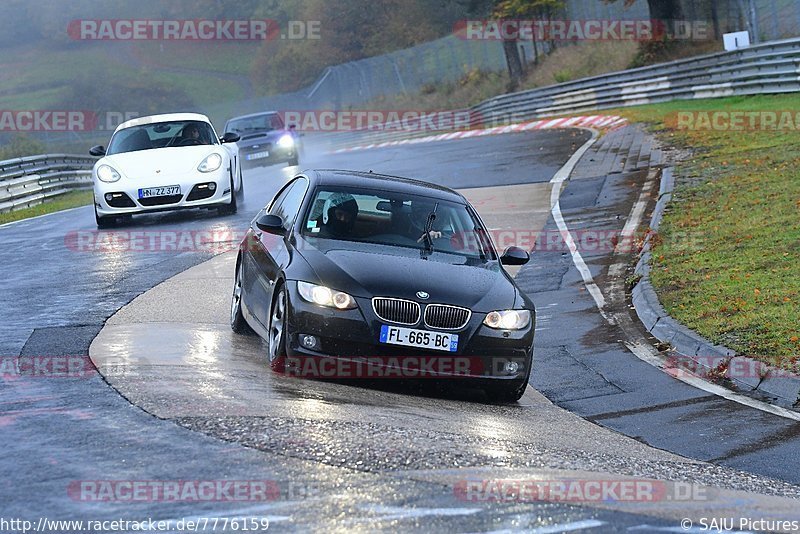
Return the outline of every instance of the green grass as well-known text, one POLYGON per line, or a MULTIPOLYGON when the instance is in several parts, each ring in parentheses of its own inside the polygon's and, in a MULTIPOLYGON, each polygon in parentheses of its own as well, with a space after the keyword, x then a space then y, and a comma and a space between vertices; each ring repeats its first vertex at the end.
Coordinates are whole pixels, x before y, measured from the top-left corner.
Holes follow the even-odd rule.
POLYGON ((0 224, 11 222, 81 206, 90 205, 93 200, 93 194, 91 190, 79 190, 60 195, 52 200, 39 205, 6 213, 0 213, 0 224))
POLYGON ((257 54, 270 52, 270 45, 275 47, 277 43, 243 42, 181 42, 177 41, 161 42, 145 42, 137 43, 137 54, 141 61, 154 67, 160 67, 184 69, 194 69, 211 72, 242 76, 248 76, 252 67, 253 59, 257 54))
POLYGON ((23 45, 4 50, 4 58, 0 61, 6 74, 0 77, 0 102, 6 109, 45 109, 60 103, 61 92, 72 83, 77 75, 85 75, 87 65, 112 75, 116 71, 124 71, 123 65, 109 59, 110 55, 105 53, 94 44, 87 45, 80 42, 81 47, 75 45, 59 47, 47 46, 39 44, 23 45))
POLYGON ((790 111, 800 109, 800 94, 779 95, 676 102, 615 111, 634 121, 648 123, 666 145, 694 148, 694 155, 679 165, 675 172, 681 177, 660 229, 661 238, 654 251, 651 278, 663 305, 674 318, 711 340, 767 363, 788 368, 798 365, 800 350, 800 167, 800 139, 796 130, 760 130, 740 131, 678 130, 674 118, 677 111, 790 111))
MULTIPOLYGON (((57 45, 39 42, 6 49, 0 61, 0 109, 60 109, 76 105, 64 101, 77 79, 93 81, 100 87, 109 80, 114 82, 115 91, 129 80, 147 80, 164 88, 178 88, 189 96, 196 105, 202 106, 227 100, 240 100, 244 97, 240 82, 229 75, 237 69, 244 75, 248 75, 253 54, 240 52, 252 50, 252 45, 238 48, 236 43, 214 49, 205 45, 199 49, 165 47, 169 52, 164 59, 152 43, 142 43, 141 50, 130 52, 133 59, 122 52, 125 43, 68 42, 57 45), (194 71, 180 72, 179 68, 198 69, 194 71)), ((119 104, 110 111, 120 111, 119 104)))

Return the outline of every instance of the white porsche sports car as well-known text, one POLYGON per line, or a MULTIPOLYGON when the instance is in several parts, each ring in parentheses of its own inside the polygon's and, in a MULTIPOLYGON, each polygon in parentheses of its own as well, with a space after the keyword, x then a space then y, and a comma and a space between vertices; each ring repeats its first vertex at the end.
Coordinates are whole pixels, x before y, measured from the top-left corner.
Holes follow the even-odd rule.
POLYGON ((240 136, 229 132, 219 139, 207 116, 193 113, 178 113, 143 117, 124 122, 113 133, 107 149, 99 145, 91 148, 89 152, 94 156, 102 156, 95 164, 93 170, 95 216, 98 228, 111 226, 120 217, 129 218, 132 214, 188 208, 216 208, 225 213, 236 213, 238 200, 243 196, 242 172, 236 143, 240 136))

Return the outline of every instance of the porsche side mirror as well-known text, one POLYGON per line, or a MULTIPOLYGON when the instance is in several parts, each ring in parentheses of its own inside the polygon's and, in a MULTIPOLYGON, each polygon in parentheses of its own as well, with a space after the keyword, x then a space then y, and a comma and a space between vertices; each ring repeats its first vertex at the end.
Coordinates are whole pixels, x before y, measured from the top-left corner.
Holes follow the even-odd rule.
POLYGON ((105 156, 106 152, 105 148, 101 145, 97 145, 95 146, 94 146, 89 149, 89 153, 91 156, 95 156, 100 157, 105 156))
POLYGON ((240 136, 237 134, 233 132, 227 132, 219 139, 223 143, 231 143, 236 142, 240 140, 240 136))
POLYGON ((283 226, 282 218, 276 215, 266 214, 258 218, 256 222, 256 227, 260 230, 267 233, 278 235, 284 235, 286 231, 283 226))
POLYGON ((504 265, 524 265, 529 261, 530 257, 527 251, 515 246, 509 246, 504 252, 500 259, 501 263, 504 265))

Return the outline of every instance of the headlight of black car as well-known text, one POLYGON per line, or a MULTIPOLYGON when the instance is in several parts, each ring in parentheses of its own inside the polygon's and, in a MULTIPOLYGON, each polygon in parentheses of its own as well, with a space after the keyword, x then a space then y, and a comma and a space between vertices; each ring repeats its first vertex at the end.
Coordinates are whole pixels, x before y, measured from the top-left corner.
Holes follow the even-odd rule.
POLYGON ((493 311, 487 314, 486 318, 484 319, 483 324, 491 328, 507 330, 519 330, 527 327, 530 322, 530 310, 502 310, 500 311, 493 311))
POLYGON ((327 307, 343 310, 356 308, 356 302, 349 294, 333 290, 327 287, 306 282, 298 281, 298 291, 301 297, 308 302, 327 307))

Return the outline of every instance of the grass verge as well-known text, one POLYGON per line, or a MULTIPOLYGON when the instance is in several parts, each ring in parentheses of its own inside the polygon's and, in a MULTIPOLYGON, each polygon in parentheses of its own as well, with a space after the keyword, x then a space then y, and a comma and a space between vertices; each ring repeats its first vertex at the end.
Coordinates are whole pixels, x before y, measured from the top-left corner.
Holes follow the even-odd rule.
POLYGON ((673 102, 613 111, 633 121, 647 123, 666 144, 680 148, 691 148, 693 155, 677 167, 678 183, 660 229, 661 238, 654 250, 651 278, 662 303, 674 318, 712 341, 776 366, 795 369, 800 361, 800 234, 800 142, 797 135, 798 123, 784 129, 746 129, 678 128, 677 112, 789 112, 793 118, 800 107, 800 94, 777 95, 673 102))
POLYGON ((3 224, 72 208, 91 204, 93 199, 93 194, 91 190, 79 190, 67 193, 54 198, 53 200, 35 206, 6 213, 0 213, 0 224, 3 224))

